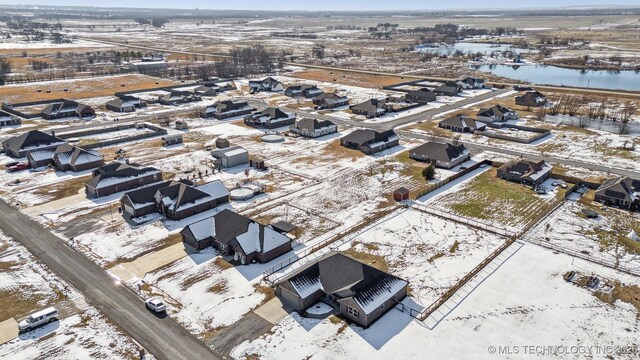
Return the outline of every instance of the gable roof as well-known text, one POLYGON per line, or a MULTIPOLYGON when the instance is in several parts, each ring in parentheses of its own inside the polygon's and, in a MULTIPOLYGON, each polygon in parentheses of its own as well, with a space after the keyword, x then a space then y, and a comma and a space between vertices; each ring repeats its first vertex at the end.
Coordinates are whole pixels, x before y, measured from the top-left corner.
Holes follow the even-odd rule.
POLYGON ((466 128, 470 128, 475 129, 484 126, 485 124, 469 117, 461 115, 456 115, 441 121, 440 124, 446 125, 452 127, 462 129, 466 128))
POLYGON ((539 178, 543 175, 551 171, 552 167, 547 161, 543 160, 536 161, 532 161, 524 159, 516 159, 502 165, 499 169, 500 170, 518 175, 522 178, 529 178, 535 180, 539 178))
POLYGON ((354 131, 342 138, 346 142, 357 144, 359 146, 375 141, 388 141, 390 137, 396 136, 393 130, 389 130, 381 132, 376 131, 368 129, 359 129, 354 131))
POLYGON ((320 120, 308 118, 304 118, 298 121, 297 121, 294 127, 305 130, 309 132, 315 132, 316 130, 334 126, 337 127, 337 125, 330 121, 326 120, 320 120))
POLYGON ((64 140, 37 130, 32 130, 17 136, 7 139, 2 142, 3 145, 16 152, 43 147, 50 146, 61 145, 67 143, 64 140))
POLYGON ((369 113, 373 113, 377 112, 378 109, 383 109, 385 104, 385 100, 372 99, 370 99, 366 101, 352 106, 351 108, 354 109, 367 112, 369 113))
POLYGON ((95 162, 102 161, 103 159, 102 155, 95 151, 82 149, 82 148, 73 146, 66 144, 64 144, 57 147, 55 151, 54 159, 56 159, 63 165, 69 164, 74 166, 77 165, 90 163, 95 162))
POLYGON ((95 189, 123 182, 129 180, 156 173, 157 174, 161 174, 160 170, 151 167, 139 168, 134 167, 124 164, 114 162, 97 169, 98 174, 84 184, 95 189), (116 169, 111 171, 106 171, 106 170, 116 169))
POLYGON ((316 262, 309 263, 294 271, 279 282, 288 281, 301 298, 305 298, 320 290, 336 297, 338 302, 353 298, 367 315, 369 314, 387 300, 390 296, 394 295, 404 287, 408 285, 407 281, 370 266, 339 252, 333 251, 322 257, 316 262))
POLYGON ((489 108, 482 108, 478 111, 477 115, 479 116, 494 117, 492 116, 501 117, 513 111, 510 109, 501 105, 495 105, 489 108))
POLYGON ((640 180, 635 179, 628 177, 618 177, 605 180, 601 186, 596 191, 597 194, 622 200, 631 201, 640 200, 640 180))
POLYGON ((448 162, 458 158, 469 153, 468 149, 462 144, 455 145, 451 143, 446 143, 428 142, 411 150, 410 152, 422 155, 428 157, 429 159, 448 162))

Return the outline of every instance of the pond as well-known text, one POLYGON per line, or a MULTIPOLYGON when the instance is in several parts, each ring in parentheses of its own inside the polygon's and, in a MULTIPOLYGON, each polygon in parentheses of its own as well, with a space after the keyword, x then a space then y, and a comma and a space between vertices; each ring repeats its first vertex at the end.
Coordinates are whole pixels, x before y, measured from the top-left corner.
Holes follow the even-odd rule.
POLYGON ((640 72, 632 70, 613 71, 601 70, 585 70, 561 68, 556 66, 538 65, 513 66, 509 65, 473 65, 472 68, 480 71, 489 72, 502 77, 529 82, 534 84, 543 85, 563 86, 608 89, 636 91, 640 91, 640 72))
POLYGON ((416 51, 426 52, 430 52, 442 55, 450 55, 457 51, 460 51, 464 54, 472 53, 473 54, 480 53, 484 55, 489 55, 494 52, 510 51, 517 54, 530 52, 533 50, 527 49, 522 49, 514 47, 510 45, 504 44, 461 42, 450 46, 430 47, 427 45, 417 45, 415 48, 416 51))

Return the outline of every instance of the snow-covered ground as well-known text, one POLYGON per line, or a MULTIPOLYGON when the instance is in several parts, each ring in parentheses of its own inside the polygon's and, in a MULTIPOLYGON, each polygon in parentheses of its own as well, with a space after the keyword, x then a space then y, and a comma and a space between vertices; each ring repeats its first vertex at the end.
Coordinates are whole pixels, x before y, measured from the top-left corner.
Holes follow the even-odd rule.
MULTIPOLYGON (((579 353, 564 354, 558 358, 567 359, 604 358, 609 354, 621 359, 636 359, 637 353, 616 354, 610 349, 604 353, 607 346, 637 346, 638 328, 637 309, 619 300, 612 305, 602 302, 588 290, 564 281, 561 274, 572 270, 620 281, 628 285, 640 283, 638 279, 580 260, 531 245, 525 245, 493 274, 483 282, 456 307, 442 322, 432 329, 394 308, 367 329, 337 321, 302 318, 294 313, 282 320, 268 333, 254 341, 242 343, 232 351, 232 356, 239 359, 254 355, 264 359, 352 358, 358 359, 421 358, 426 356, 441 359, 455 358, 474 359, 521 358, 525 347, 534 346, 532 357, 548 359, 559 357, 536 353, 536 349, 578 346, 583 350, 591 346, 592 357, 579 353), (511 348, 511 355, 497 352, 499 347, 511 348), (516 346, 521 355, 512 354, 516 346)), ((411 299, 405 299, 404 303, 411 304, 411 299)))
MULTIPOLYGON (((16 338, 0 346, 0 359, 77 359, 98 358, 126 360, 139 357, 139 346, 114 326, 97 310, 89 305, 81 295, 58 278, 36 260, 26 249, 10 238, 0 233, 0 273, 0 290, 2 306, 0 322, 12 316, 19 320, 47 306, 54 306, 60 311, 60 320, 46 325, 30 332, 21 334, 16 338)), ((144 359, 152 359, 149 355, 144 359)))

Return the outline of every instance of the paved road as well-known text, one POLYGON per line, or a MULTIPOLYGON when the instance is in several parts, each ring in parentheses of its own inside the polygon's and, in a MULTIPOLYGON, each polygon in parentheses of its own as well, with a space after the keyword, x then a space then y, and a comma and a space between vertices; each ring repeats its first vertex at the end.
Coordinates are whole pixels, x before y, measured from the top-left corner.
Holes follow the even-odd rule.
MULTIPOLYGON (((612 168, 605 165, 584 162, 577 160, 566 158, 562 158, 550 156, 543 156, 537 153, 521 151, 479 144, 467 141, 461 142, 471 150, 476 152, 487 151, 515 156, 522 156, 534 160, 546 160, 552 163, 603 172, 622 176, 626 176, 634 178, 640 178, 640 172, 617 168, 612 168)), ((399 129, 398 133, 401 137, 425 140, 429 141, 433 140, 434 135, 425 135, 399 129)), ((449 141, 452 139, 440 138, 444 141, 449 141)))
MULTIPOLYGON (((391 76, 400 77, 406 81, 413 79, 416 80, 420 79, 436 81, 443 81, 456 80, 452 78, 431 77, 426 76, 398 74, 368 70, 354 69, 292 62, 288 62, 287 65, 296 66, 306 68, 355 73, 379 76, 391 76)), ((633 91, 598 89, 575 87, 544 85, 535 85, 537 90, 546 91, 576 92, 593 94, 598 95, 624 95, 628 97, 640 98, 640 92, 633 91)), ((85 37, 78 37, 78 39, 117 46, 133 48, 156 52, 189 55, 194 55, 215 58, 231 58, 228 54, 203 53, 197 52, 173 50, 161 48, 121 43, 91 38, 85 37)), ((499 82, 488 82, 489 85, 511 87, 515 85, 522 85, 521 83, 499 82)))
POLYGON ((133 292, 121 285, 115 283, 114 279, 106 272, 86 257, 67 246, 64 241, 47 230, 40 224, 19 212, 4 201, 0 201, 0 227, 4 233, 20 242, 36 257, 62 279, 77 289, 96 307, 157 358, 169 360, 186 360, 219 359, 218 355, 188 332, 170 317, 159 318, 148 311, 139 297, 133 292))

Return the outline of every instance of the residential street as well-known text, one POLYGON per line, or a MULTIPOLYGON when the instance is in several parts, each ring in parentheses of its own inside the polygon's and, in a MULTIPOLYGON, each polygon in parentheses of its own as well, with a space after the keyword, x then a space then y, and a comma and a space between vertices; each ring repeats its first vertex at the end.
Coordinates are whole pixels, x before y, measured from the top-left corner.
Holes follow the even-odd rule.
POLYGON ((5 202, 0 200, 0 227, 6 235, 18 241, 58 276, 81 292, 93 306, 97 308, 130 336, 143 346, 158 359, 175 360, 182 359, 186 360, 215 359, 221 358, 170 317, 157 317, 145 308, 142 299, 123 285, 119 284, 105 271, 86 257, 71 248, 61 239, 50 232, 37 222, 24 215, 5 202))

